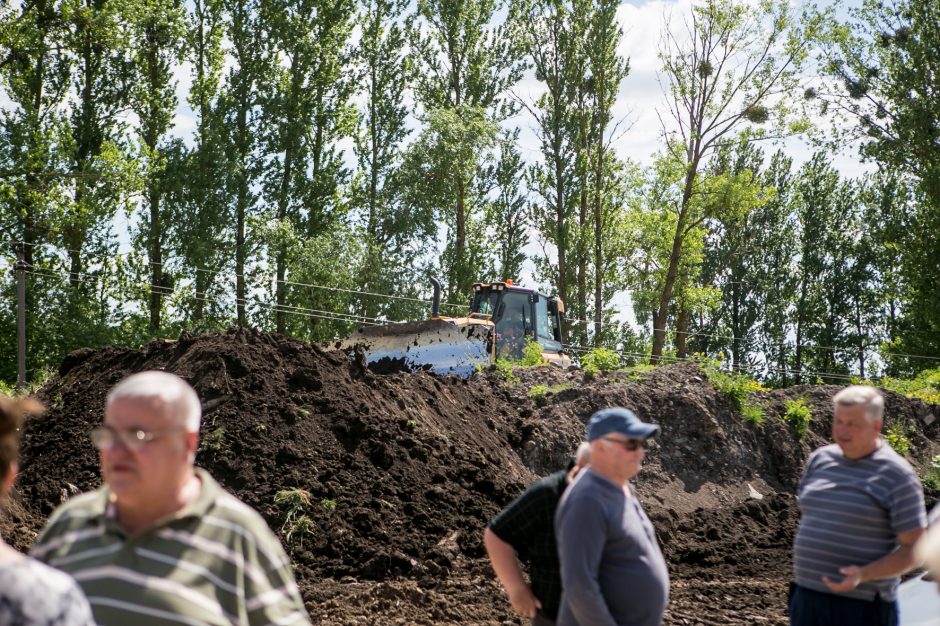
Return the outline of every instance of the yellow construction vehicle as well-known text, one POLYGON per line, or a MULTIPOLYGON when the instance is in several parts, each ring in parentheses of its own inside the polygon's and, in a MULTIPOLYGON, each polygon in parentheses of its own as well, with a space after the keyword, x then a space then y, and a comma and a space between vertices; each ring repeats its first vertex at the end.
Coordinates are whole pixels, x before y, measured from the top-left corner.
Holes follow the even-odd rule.
POLYGON ((432 279, 434 290, 431 318, 427 320, 363 327, 341 343, 341 348, 361 350, 369 367, 384 371, 395 369, 426 370, 442 375, 454 375, 468 377, 480 368, 495 363, 498 358, 520 359, 527 340, 534 341, 540 346, 543 358, 550 363, 567 369, 573 362, 562 346, 564 305, 560 299, 543 295, 535 290, 516 286, 511 280, 475 283, 469 311, 464 317, 448 317, 439 315, 441 289, 439 280, 432 279))

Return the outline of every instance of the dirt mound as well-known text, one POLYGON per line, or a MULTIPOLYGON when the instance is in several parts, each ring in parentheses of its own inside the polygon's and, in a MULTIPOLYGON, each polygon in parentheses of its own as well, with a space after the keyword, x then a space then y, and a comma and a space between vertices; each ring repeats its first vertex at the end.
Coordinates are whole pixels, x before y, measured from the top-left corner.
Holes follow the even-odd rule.
MULTIPOLYGON (((513 381, 487 371, 468 380, 396 372, 380 375, 364 368, 362 358, 266 333, 241 330, 151 343, 140 350, 108 349, 72 353, 40 395, 50 410, 27 424, 22 441, 22 469, 16 496, 0 530, 17 548, 26 548, 50 512, 69 495, 98 486, 97 459, 86 433, 99 422, 107 389, 128 374, 145 369, 165 369, 183 376, 199 391, 205 410, 197 462, 262 514, 279 533, 297 566, 298 577, 314 621, 326 624, 517 624, 483 556, 480 533, 487 520, 538 476, 562 467, 583 435, 586 418, 604 406, 626 405, 663 428, 638 481, 638 490, 658 530, 673 578, 669 624, 726 624, 783 623, 783 596, 789 575, 789 548, 798 515, 792 495, 807 453, 825 440, 832 387, 805 387, 759 394, 768 416, 762 428, 747 424, 695 365, 676 365, 640 374, 616 373, 585 380, 582 373, 545 368, 518 370, 513 381), (779 418, 785 400, 805 396, 814 413, 811 433, 801 440, 779 418), (293 509, 275 501, 279 492, 301 495, 293 509)), ((920 403, 891 395, 888 412, 907 427, 915 463, 923 464, 936 452, 936 425, 924 423, 929 411, 920 403)))

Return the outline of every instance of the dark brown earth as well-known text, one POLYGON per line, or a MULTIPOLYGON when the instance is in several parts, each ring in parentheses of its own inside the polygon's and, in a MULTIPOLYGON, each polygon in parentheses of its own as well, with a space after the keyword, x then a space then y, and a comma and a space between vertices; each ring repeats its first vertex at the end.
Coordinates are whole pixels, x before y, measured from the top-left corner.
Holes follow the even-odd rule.
MULTIPOLYGON (((562 467, 583 434, 586 417, 599 408, 621 404, 663 427, 637 482, 641 498, 655 525, 669 563, 672 585, 667 624, 785 624, 784 601, 789 574, 789 551, 798 516, 793 495, 807 453, 825 442, 830 420, 829 402, 837 387, 807 386, 754 394, 768 416, 762 427, 747 424, 695 365, 675 365, 640 374, 620 372, 585 380, 581 372, 539 368, 518 371, 514 383, 486 371, 468 381, 419 373, 376 374, 361 367, 361 358, 259 331, 242 330, 151 343, 140 350, 112 348, 74 352, 38 395, 49 406, 46 416, 28 422, 23 434, 21 472, 17 490, 0 522, 0 533, 17 548, 27 549, 48 515, 65 497, 99 486, 96 455, 86 435, 100 421, 106 390, 128 374, 145 369, 166 369, 182 376, 195 386, 206 406, 198 461, 234 493, 261 512, 281 536, 296 565, 297 576, 315 624, 518 624, 484 556, 480 535, 487 520, 538 476, 562 467), (785 400, 804 396, 814 411, 811 432, 800 441, 780 418, 785 400), (312 522, 301 530, 287 525, 288 509, 274 502, 277 492, 300 488, 310 494, 309 504, 294 513, 312 522), (527 395, 533 385, 568 386, 536 402, 527 395)), ((920 471, 940 449, 937 423, 927 424, 940 409, 888 393, 887 414, 907 427, 912 444, 910 460, 920 471)))

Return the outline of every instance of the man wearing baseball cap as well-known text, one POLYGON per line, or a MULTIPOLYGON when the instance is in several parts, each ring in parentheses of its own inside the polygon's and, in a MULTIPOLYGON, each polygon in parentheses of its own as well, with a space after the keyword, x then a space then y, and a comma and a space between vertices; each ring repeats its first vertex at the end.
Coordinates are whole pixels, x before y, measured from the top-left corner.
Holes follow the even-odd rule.
POLYGON ((668 601, 669 579, 666 565, 651 523, 643 510, 629 481, 638 473, 644 457, 647 441, 659 433, 659 426, 642 422, 632 411, 624 408, 607 408, 594 413, 588 422, 587 439, 592 445, 591 464, 566 491, 556 512, 555 525, 559 551, 563 592, 557 626, 660 626, 668 601))

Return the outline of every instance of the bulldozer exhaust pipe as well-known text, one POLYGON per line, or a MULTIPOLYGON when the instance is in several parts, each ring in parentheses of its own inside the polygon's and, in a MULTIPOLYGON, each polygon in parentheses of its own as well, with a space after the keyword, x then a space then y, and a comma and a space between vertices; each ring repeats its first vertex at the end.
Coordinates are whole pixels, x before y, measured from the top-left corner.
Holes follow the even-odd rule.
POLYGON ((431 276, 430 280, 433 286, 433 292, 432 307, 431 318, 435 318, 439 317, 440 302, 441 296, 441 282, 436 278, 431 276))

